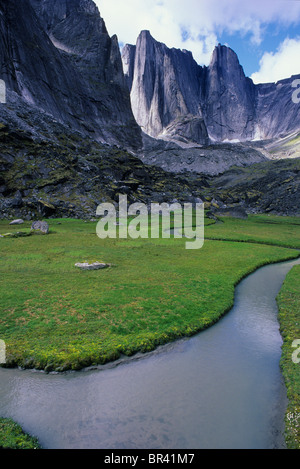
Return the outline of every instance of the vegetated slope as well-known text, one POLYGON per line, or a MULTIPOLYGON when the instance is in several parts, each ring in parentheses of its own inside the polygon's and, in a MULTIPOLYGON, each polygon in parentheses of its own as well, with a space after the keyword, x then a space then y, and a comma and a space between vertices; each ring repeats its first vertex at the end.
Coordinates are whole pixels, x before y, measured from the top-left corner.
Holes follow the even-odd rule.
POLYGON ((27 219, 38 217, 68 217, 91 218, 95 216, 97 206, 103 202, 119 203, 119 194, 128 195, 128 203, 139 201, 148 204, 152 202, 171 202, 176 200, 184 202, 196 202, 201 200, 203 188, 207 186, 206 178, 201 175, 196 175, 192 185, 184 175, 166 173, 161 169, 146 165, 139 159, 130 153, 115 146, 101 144, 74 132, 70 132, 58 123, 52 124, 51 139, 39 140, 34 139, 31 134, 20 130, 13 130, 7 125, 0 126, 0 218, 16 218, 23 217, 27 219))
POLYGON ((248 167, 234 168, 216 177, 210 177, 204 174, 187 172, 175 173, 166 172, 161 168, 143 163, 139 158, 117 147, 101 144, 74 132, 70 132, 63 126, 51 122, 51 140, 47 131, 48 138, 38 140, 29 133, 19 130, 13 130, 7 125, 0 125, 0 218, 34 218, 38 216, 51 217, 63 216, 70 217, 91 218, 95 216, 97 206, 104 201, 118 203, 120 194, 127 194, 129 204, 137 201, 149 204, 153 202, 206 202, 206 208, 215 209, 230 207, 241 207, 250 214, 264 212, 295 215, 300 213, 299 175, 300 163, 299 159, 276 161, 269 161, 248 167))
POLYGON ((269 161, 242 168, 233 168, 212 179, 209 191, 214 198, 221 202, 219 205, 225 204, 227 206, 238 203, 245 207, 250 212, 260 212, 296 215, 300 215, 300 158, 274 161, 269 161))

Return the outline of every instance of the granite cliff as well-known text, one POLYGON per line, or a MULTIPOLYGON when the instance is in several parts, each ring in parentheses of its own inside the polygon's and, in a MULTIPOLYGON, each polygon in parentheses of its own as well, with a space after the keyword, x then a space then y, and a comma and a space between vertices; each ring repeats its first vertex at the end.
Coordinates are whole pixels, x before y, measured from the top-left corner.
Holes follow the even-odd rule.
POLYGON ((118 203, 119 194, 127 194, 129 202, 213 201, 212 207, 237 206, 251 212, 300 213, 299 174, 300 139, 299 134, 299 106, 292 102, 291 78, 275 84, 255 85, 246 77, 235 53, 227 47, 217 46, 209 67, 200 67, 189 52, 171 49, 153 39, 148 31, 142 32, 135 46, 125 45, 121 59, 117 36, 110 37, 96 5, 92 0, 0 0, 0 79, 6 82, 6 104, 0 103, 0 218, 74 217, 89 218, 94 216, 98 204, 104 201, 118 203), (281 163, 269 160, 282 157, 287 158, 281 163))
POLYGON ((186 135, 190 139, 204 144, 208 142, 207 130, 204 124, 200 103, 201 99, 199 84, 203 78, 203 71, 194 60, 190 52, 173 49, 168 49, 165 45, 154 40, 148 31, 143 31, 138 38, 136 46, 125 46, 122 53, 125 74, 130 87, 132 108, 137 121, 145 133, 153 137, 161 136, 169 125, 179 118, 175 127, 181 126, 181 135, 183 139, 186 135), (192 116, 192 122, 186 123, 180 118, 192 116))
POLYGON ((140 129, 136 123, 131 110, 129 93, 125 83, 117 37, 109 37, 105 24, 93 0, 2 0, 0 4, 0 44, 1 78, 6 82, 8 105, 6 109, 6 121, 35 134, 40 133, 45 113, 67 126, 99 141, 118 144, 135 149, 141 145, 140 129), (40 115, 40 128, 36 121, 33 126, 26 118, 26 107, 35 108, 40 115), (22 116, 14 114, 16 102, 23 105, 24 111, 22 116))
POLYGON ((152 137, 180 142, 191 142, 201 144, 229 141, 234 142, 242 142, 272 139, 300 130, 300 106, 292 102, 292 81, 300 76, 294 77, 274 83, 256 85, 246 76, 235 52, 228 47, 219 44, 215 49, 208 67, 198 65, 188 51, 169 48, 152 37, 149 31, 142 31, 137 40, 136 46, 126 45, 122 52, 123 66, 127 84, 130 90, 133 113, 138 123, 146 134, 152 137))

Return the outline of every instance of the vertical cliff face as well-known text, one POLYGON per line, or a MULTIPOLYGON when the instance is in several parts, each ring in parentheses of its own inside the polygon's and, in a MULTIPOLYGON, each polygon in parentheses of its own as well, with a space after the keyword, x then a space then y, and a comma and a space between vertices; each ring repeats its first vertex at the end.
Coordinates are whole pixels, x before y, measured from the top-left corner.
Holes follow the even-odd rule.
POLYGON ((300 78, 300 75, 281 80, 276 83, 262 84, 256 85, 256 113, 257 117, 255 123, 255 137, 258 139, 268 139, 274 137, 280 137, 300 129, 300 104, 294 102, 292 98, 295 89, 292 85, 293 81, 300 78))
POLYGON ((256 85, 245 74, 234 51, 228 47, 219 45, 214 50, 209 67, 201 67, 194 60, 190 52, 167 48, 164 44, 155 41, 147 31, 142 31, 135 46, 125 46, 122 55, 125 77, 131 93, 132 108, 137 122, 148 135, 155 137, 174 139, 205 144, 209 138, 211 142, 238 141, 248 141, 275 137, 300 129, 300 107, 292 102, 292 82, 295 77, 280 82, 276 84, 256 85))
POLYGON ((116 36, 110 38, 97 7, 92 0, 3 0, 0 5, 0 44, 1 78, 5 80, 9 90, 13 91, 29 104, 50 115, 73 128, 104 142, 115 143, 134 148, 139 147, 141 143, 140 130, 132 114, 129 93, 125 82, 118 42, 116 36))
POLYGON ((136 46, 132 45, 126 44, 123 49, 122 52, 122 59, 124 74, 125 81, 127 86, 129 90, 131 90, 133 81, 134 74, 135 58, 136 50, 136 46))
POLYGON ((224 46, 218 45, 214 50, 207 74, 207 81, 203 106, 205 110, 205 122, 210 136, 213 140, 222 141, 226 139, 231 140, 251 140, 254 135, 255 103, 255 88, 251 79, 246 78, 237 56, 233 50, 224 46))
POLYGON ((124 86, 125 82, 122 67, 122 63, 118 43, 117 36, 109 37, 104 21, 101 17, 97 7, 93 1, 89 0, 30 0, 39 19, 54 46, 58 49, 76 57, 76 66, 80 71, 83 77, 89 80, 89 85, 93 84, 91 79, 94 78, 94 83, 98 80, 102 82, 112 83, 124 86))
POLYGON ((200 85, 203 72, 194 60, 190 52, 173 49, 168 49, 165 45, 154 40, 148 31, 142 31, 135 46, 127 46, 123 49, 122 56, 125 73, 131 92, 131 100, 134 116, 144 132, 154 137, 162 135, 170 124, 176 121, 183 131, 184 123, 180 119, 189 115, 193 116, 194 120, 198 119, 197 136, 194 132, 194 137, 204 143, 207 139, 206 129, 201 125, 203 121, 200 102, 201 90, 200 85))

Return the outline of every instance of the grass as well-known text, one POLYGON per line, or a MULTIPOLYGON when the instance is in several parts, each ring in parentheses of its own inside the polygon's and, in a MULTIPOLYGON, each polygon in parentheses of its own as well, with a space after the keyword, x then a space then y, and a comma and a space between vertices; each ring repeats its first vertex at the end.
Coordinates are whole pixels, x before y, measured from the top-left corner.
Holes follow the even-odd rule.
MULTIPOLYGON (((147 352, 160 345, 184 336, 189 336, 212 325, 231 308, 234 300, 234 288, 243 277, 263 265, 297 257, 300 246, 300 219, 295 217, 280 217, 261 215, 242 220, 223 217, 222 222, 214 224, 209 221, 205 229, 206 240, 201 250, 185 250, 185 239, 114 239, 100 240, 96 235, 96 223, 68 219, 50 220, 50 235, 0 239, 0 338, 6 342, 7 362, 5 366, 43 369, 47 371, 77 370, 87 366, 106 363, 123 355, 131 356, 137 352, 147 352), (112 264, 110 269, 84 272, 75 268, 75 263, 99 261, 112 264)), ((293 313, 299 315, 299 281, 293 277, 300 274, 297 268, 288 277, 279 298, 282 328, 288 337, 295 337, 293 313)), ((299 399, 299 383, 295 367, 289 370, 290 361, 287 350, 283 355, 282 365, 293 402, 299 399)), ((21 227, 8 226, 8 222, 0 221, 0 233, 17 232, 21 227)), ((27 233, 30 228, 30 223, 25 223, 21 229, 27 233)), ((299 410, 299 400, 294 408, 299 410)))
POLYGON ((278 246, 296 248, 300 249, 300 238, 299 234, 300 228, 300 217, 280 217, 272 215, 250 215, 247 220, 224 217, 220 219, 224 222, 206 227, 206 237, 210 239, 217 239, 247 242, 252 242, 278 246))
POLYGON ((281 334, 283 338, 281 365, 285 381, 287 392, 289 402, 285 420, 286 428, 286 440, 289 449, 300 449, 300 355, 300 341, 297 349, 293 341, 300 340, 300 297, 299 293, 300 277, 300 265, 296 265, 288 274, 277 299, 279 310, 279 318, 281 330, 281 334))
MULTIPOLYGON (((282 248, 263 244, 227 242, 207 239, 202 249, 186 251, 184 239, 112 240, 100 240, 95 233, 96 224, 67 219, 50 221, 50 234, 46 236, 33 236, 22 238, 1 238, 0 265, 0 286, 1 290, 0 307, 0 338, 6 342, 7 365, 58 371, 79 369, 90 365, 101 364, 118 358, 123 354, 129 356, 137 352, 147 352, 162 344, 183 336, 189 336, 215 323, 233 304, 235 285, 246 275, 261 265, 293 257, 297 254, 283 246, 297 245, 296 229, 300 230, 299 225, 287 223, 267 226, 259 218, 248 221, 227 219, 224 223, 207 227, 208 236, 216 232, 218 237, 222 227, 224 239, 230 233, 232 238, 243 239, 242 231, 251 233, 252 241, 263 242, 267 236, 276 239, 273 231, 279 227, 285 236, 282 248), (84 272, 74 268, 75 262, 93 262, 97 260, 113 264, 111 268, 101 271, 84 272)), ((0 230, 6 233, 7 227, 2 221, 0 230)))
POLYGON ((37 439, 25 433, 19 425, 12 420, 8 419, 0 418, 0 449, 41 449, 37 439))

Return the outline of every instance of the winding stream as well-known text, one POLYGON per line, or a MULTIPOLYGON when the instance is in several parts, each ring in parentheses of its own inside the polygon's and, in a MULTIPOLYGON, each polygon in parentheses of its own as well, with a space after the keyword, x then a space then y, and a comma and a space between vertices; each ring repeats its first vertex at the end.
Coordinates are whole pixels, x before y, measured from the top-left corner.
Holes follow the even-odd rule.
POLYGON ((162 347, 150 354, 88 371, 68 373, 62 375, 28 371, 0 369, 0 416, 14 418, 29 433, 38 437, 43 448, 57 448, 154 449, 183 449, 236 448, 253 449, 284 448, 283 422, 286 405, 285 388, 279 367, 282 341, 279 331, 276 298, 286 275, 293 265, 300 263, 299 259, 261 268, 241 282, 236 290, 235 304, 232 310, 214 326, 191 338, 162 347))

